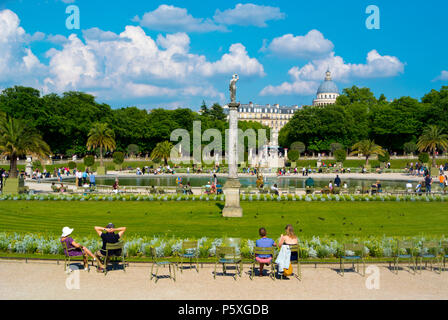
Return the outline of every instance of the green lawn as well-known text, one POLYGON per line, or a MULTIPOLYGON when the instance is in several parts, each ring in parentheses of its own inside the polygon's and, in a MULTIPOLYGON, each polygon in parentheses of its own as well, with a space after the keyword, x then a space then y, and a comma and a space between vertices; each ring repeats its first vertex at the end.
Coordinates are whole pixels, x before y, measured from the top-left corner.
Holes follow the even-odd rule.
POLYGON ((314 235, 335 237, 334 238, 377 236, 413 236, 422 235, 440 236, 448 233, 448 205, 438 202, 314 202, 243 202, 244 218, 223 218, 220 213, 223 203, 210 201, 210 202, 173 201, 165 202, 124 202, 116 201, 112 202, 26 201, 0 201, 0 232, 23 232, 59 234, 63 226, 69 226, 75 229, 75 235, 94 235, 93 225, 103 226, 112 221, 117 226, 127 226, 129 234, 150 236, 158 234, 171 235, 178 237, 216 237, 227 236, 249 238, 257 238, 258 227, 265 226, 271 236, 277 236, 282 233, 285 225, 289 223, 293 224, 298 234, 306 238, 314 235))

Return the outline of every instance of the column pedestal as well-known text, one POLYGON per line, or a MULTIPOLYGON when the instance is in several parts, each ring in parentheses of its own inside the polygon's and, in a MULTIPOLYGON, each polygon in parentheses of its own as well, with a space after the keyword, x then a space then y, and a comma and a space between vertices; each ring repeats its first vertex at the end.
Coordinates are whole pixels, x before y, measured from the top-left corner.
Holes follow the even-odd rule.
POLYGON ((225 197, 225 206, 221 214, 225 217, 243 217, 243 211, 240 205, 240 189, 241 185, 238 178, 229 178, 224 185, 223 190, 225 197))

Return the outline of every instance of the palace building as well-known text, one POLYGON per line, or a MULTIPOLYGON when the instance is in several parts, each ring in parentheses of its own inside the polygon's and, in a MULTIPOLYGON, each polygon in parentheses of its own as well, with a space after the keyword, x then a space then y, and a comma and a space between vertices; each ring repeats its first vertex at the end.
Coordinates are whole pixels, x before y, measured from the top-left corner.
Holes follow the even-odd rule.
MULTIPOLYGON (((299 109, 299 106, 297 105, 289 107, 287 106, 280 106, 279 104, 269 105, 271 104, 264 105, 260 105, 249 102, 249 104, 241 104, 238 110, 238 115, 239 121, 255 121, 260 123, 273 129, 280 130, 292 117, 295 111, 299 109)), ((228 112, 228 107, 224 106, 226 114, 228 112)))
POLYGON ((339 95, 339 91, 337 86, 332 80, 331 76, 331 72, 327 69, 325 80, 322 82, 317 91, 316 97, 317 98, 313 100, 313 106, 322 106, 332 104, 336 103, 336 99, 339 95))

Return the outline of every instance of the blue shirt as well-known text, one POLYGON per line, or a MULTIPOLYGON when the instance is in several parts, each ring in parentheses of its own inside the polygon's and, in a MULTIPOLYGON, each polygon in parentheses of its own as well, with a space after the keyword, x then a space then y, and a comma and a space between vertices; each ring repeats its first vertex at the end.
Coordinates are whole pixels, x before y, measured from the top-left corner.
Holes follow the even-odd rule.
MULTIPOLYGON (((273 247, 275 243, 274 240, 273 240, 269 238, 261 238, 256 241, 256 247, 273 247)), ((257 256, 260 258, 268 258, 272 256, 268 254, 267 254, 261 254, 257 256)))
POLYGON ((94 175, 90 175, 89 179, 90 177, 90 182, 95 182, 95 176, 94 175))

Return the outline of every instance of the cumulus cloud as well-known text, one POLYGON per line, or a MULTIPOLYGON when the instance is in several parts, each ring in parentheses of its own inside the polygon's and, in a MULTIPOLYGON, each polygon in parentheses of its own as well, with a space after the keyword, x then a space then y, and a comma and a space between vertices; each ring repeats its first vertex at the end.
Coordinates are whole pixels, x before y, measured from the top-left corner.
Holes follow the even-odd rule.
POLYGON ((215 24, 211 19, 194 18, 186 9, 164 4, 153 11, 145 13, 141 19, 137 16, 133 19, 142 26, 155 30, 161 31, 172 32, 182 31, 185 32, 200 32, 223 31, 227 31, 225 26, 215 24))
POLYGON ((238 43, 230 46, 228 53, 223 54, 219 60, 212 62, 207 60, 206 56, 190 53, 190 37, 185 33, 178 33, 158 36, 156 40, 147 35, 141 27, 135 26, 127 26, 123 32, 116 36, 97 29, 84 32, 84 42, 73 33, 59 51, 54 48, 49 50, 46 55, 49 59, 49 75, 45 80, 45 91, 84 90, 99 93, 113 97, 119 95, 123 98, 127 97, 164 96, 207 96, 224 98, 222 94, 210 85, 210 79, 218 75, 237 73, 248 76, 264 76, 263 66, 255 58, 251 58, 243 45, 238 43))
POLYGON ((118 35, 116 33, 109 31, 104 31, 96 27, 85 30, 83 30, 82 33, 84 38, 90 40, 94 40, 107 41, 114 40, 118 39, 118 35))
POLYGON ((448 71, 442 70, 440 75, 433 80, 434 81, 447 81, 448 79, 448 71))
POLYGON ((222 11, 216 10, 214 17, 214 21, 221 24, 230 25, 235 25, 265 27, 267 26, 266 21, 273 20, 277 20, 284 19, 285 15, 286 14, 282 13, 278 7, 267 6, 251 4, 252 3, 244 4, 239 3, 235 7, 235 8, 222 11))
POLYGON ((34 82, 32 75, 36 76, 45 71, 45 67, 40 62, 38 58, 33 53, 31 49, 26 46, 28 42, 37 40, 42 38, 42 33, 36 33, 32 36, 26 33, 24 29, 20 25, 20 21, 17 15, 9 9, 0 11, 0 82, 8 81, 13 82, 19 81, 25 84, 33 84, 34 82))
POLYGON ((265 50, 267 50, 275 55, 283 57, 300 58, 314 58, 328 55, 333 50, 334 46, 330 40, 325 39, 322 33, 317 30, 311 30, 304 36, 295 36, 292 34, 286 34, 280 37, 274 38, 265 50))
POLYGON ((342 57, 335 55, 333 51, 328 57, 312 60, 301 68, 296 66, 290 69, 288 73, 292 81, 283 83, 277 86, 270 85, 265 87, 260 93, 262 95, 310 95, 315 93, 319 83, 323 80, 325 73, 328 68, 331 70, 333 79, 346 82, 356 79, 365 78, 382 78, 395 76, 404 72, 404 65, 397 57, 385 55, 381 56, 376 50, 372 50, 367 54, 366 63, 360 64, 345 63, 342 57))

